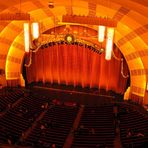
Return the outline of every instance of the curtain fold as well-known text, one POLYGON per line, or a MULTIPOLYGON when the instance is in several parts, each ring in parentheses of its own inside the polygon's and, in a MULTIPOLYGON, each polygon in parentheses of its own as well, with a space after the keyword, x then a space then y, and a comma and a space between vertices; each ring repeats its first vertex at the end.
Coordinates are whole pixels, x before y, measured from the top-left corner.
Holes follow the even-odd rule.
MULTIPOLYGON (((59 44, 55 44, 57 45, 50 46, 47 48, 42 49, 42 48, 37 51, 39 52, 34 53, 32 57, 32 64, 29 68, 25 69, 27 70, 27 79, 29 83, 34 82, 38 82, 40 81, 44 83, 48 82, 53 84, 53 83, 70 85, 77 86, 88 87, 92 88, 105 89, 106 91, 111 90, 123 94, 126 88, 127 78, 123 78, 121 74, 121 61, 119 61, 112 57, 111 61, 106 61, 105 58, 105 52, 100 55, 96 53, 91 49, 90 49, 84 45, 77 45, 59 44)), ((124 73, 128 75, 128 68, 126 63, 124 60, 124 73)), ((122 55, 119 50, 116 50, 115 53, 117 57, 121 58, 123 56, 122 55)))

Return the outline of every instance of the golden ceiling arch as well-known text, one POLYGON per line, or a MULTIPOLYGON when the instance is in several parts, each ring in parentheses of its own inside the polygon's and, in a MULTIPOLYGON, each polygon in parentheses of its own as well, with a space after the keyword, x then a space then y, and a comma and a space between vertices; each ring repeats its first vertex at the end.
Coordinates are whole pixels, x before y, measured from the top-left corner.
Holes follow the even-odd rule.
MULTIPOLYGON (((48 6, 48 0, 22 0, 21 9, 22 12, 29 12, 31 15, 31 21, 40 21, 44 26, 44 31, 55 26, 55 22, 61 21, 63 15, 68 13, 72 13, 77 15, 87 15, 107 16, 118 20, 118 25, 116 29, 116 33, 115 42, 125 57, 127 61, 130 70, 131 80, 131 91, 132 93, 145 98, 148 96, 146 89, 146 83, 148 80, 148 64, 147 60, 148 56, 148 20, 148 2, 139 0, 126 0, 126 3, 118 0, 111 0, 113 1, 105 0, 96 0, 92 2, 88 0, 73 0, 72 5, 70 0, 54 0, 55 7, 51 9, 48 6), (72 12, 70 10, 72 7, 72 12)), ((7 79, 18 79, 21 71, 22 60, 24 56, 23 33, 23 21, 8 21, 0 23, 0 59, 0 68, 5 70, 7 79)), ((0 8, 1 12, 18 12, 20 8, 20 0, 16 0, 11 2, 11 4, 9 0, 0 1, 0 8)), ((94 26, 88 26, 96 30, 97 28, 94 26)), ((148 102, 148 100, 144 99, 145 102, 148 102)))

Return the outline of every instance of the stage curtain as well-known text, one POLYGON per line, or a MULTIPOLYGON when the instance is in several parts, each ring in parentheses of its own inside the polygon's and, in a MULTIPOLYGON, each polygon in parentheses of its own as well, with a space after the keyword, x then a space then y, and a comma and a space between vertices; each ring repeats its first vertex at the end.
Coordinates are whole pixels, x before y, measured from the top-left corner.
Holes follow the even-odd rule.
MULTIPOLYGON (((122 77, 121 72, 121 61, 119 61, 112 57, 113 58, 109 61, 105 60, 105 52, 100 55, 96 53, 91 49, 87 47, 84 45, 75 45, 61 44, 57 44, 43 49, 39 49, 38 52, 34 53, 32 57, 32 65, 28 68, 26 69, 27 73, 27 79, 29 83, 34 82, 38 82, 40 81, 44 83, 48 82, 50 83, 54 83, 70 85, 77 86, 88 87, 92 88, 105 89, 106 91, 111 90, 112 90, 118 93, 122 93, 123 94, 126 88, 127 79, 122 77)), ((121 58, 122 56, 119 50, 115 50, 115 53, 117 57, 121 58)), ((126 64, 124 61, 124 73, 126 74, 128 73, 128 69, 126 64)))

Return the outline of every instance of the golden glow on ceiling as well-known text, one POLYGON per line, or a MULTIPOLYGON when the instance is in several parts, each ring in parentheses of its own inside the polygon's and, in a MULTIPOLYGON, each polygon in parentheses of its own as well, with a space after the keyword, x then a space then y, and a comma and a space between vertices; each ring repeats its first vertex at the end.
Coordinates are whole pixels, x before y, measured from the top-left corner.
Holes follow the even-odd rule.
MULTIPOLYGON (((116 29, 115 35, 115 42, 120 49, 124 56, 128 55, 137 51, 143 50, 148 51, 148 35, 147 31, 143 34, 136 34, 136 37, 130 40, 127 39, 127 42, 121 46, 117 44, 119 40, 123 38, 128 34, 132 32, 138 28, 143 26, 147 24, 148 20, 148 13, 147 2, 141 1, 141 0, 134 2, 134 0, 127 0, 126 3, 124 1, 114 0, 110 1, 106 0, 100 1, 93 1, 95 7, 90 8, 90 1, 86 0, 73 0, 72 8, 73 14, 78 15, 87 15, 91 12, 97 16, 107 16, 112 18, 116 16, 122 16, 120 20, 116 29), (128 14, 124 14, 125 10, 129 10, 128 14)), ((23 12, 29 12, 32 16, 32 21, 40 21, 45 28, 42 30, 45 30, 54 27, 56 21, 57 25, 61 20, 62 16, 68 13, 71 6, 70 2, 66 0, 54 0, 55 6, 52 10, 47 7, 48 0, 39 0, 37 1, 33 0, 27 1, 29 0, 22 0, 22 4, 21 8, 23 12)), ((21 32, 23 32, 23 27, 22 22, 12 21, 13 22, 1 23, 0 26, 0 46, 2 47, 0 51, 0 55, 5 55, 13 57, 17 57, 23 59, 24 52, 21 49, 21 54, 15 50, 20 50, 10 45, 13 45, 14 41, 20 43, 19 44, 23 45, 22 35, 21 32), (16 31, 17 27, 22 29, 16 31), (16 28, 12 27, 16 25, 16 28), (19 37, 19 41, 18 40, 19 37)), ((140 69, 148 69, 147 58, 148 55, 140 56, 135 59, 131 60, 127 62, 130 69, 131 70, 139 68, 140 69)), ((11 1, 10 0, 0 1, 0 8, 1 12, 15 12, 19 10, 20 4, 19 6, 20 0, 11 1)), ((4 68, 6 64, 6 71, 11 72, 12 70, 12 64, 14 64, 13 72, 18 72, 21 68, 21 64, 15 64, 7 60, 5 64, 0 58, 0 62, 3 63, 0 68, 4 68)), ((137 86, 144 89, 144 84, 146 80, 146 73, 141 76, 135 76, 139 79, 133 78, 132 84, 137 86), (138 81, 143 83, 138 85, 138 81)), ((97 31, 97 27, 93 26, 88 27, 95 28, 97 31)), ((144 94, 139 94, 142 95, 144 94)))

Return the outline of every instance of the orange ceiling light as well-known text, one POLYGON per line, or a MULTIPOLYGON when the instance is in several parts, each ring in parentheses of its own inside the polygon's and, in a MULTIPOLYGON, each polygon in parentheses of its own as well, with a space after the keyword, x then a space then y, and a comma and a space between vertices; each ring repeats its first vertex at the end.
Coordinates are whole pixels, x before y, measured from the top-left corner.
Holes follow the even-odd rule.
POLYGON ((38 39, 40 34, 39 31, 39 23, 35 22, 30 25, 30 23, 24 23, 24 38, 25 52, 30 52, 30 49, 37 47, 35 46, 37 45, 33 45, 37 42, 38 42, 37 38, 38 39))
POLYGON ((110 60, 111 59, 113 44, 114 32, 114 28, 107 28, 107 40, 106 47, 105 58, 106 60, 110 60))
POLYGON ((98 26, 98 40, 99 42, 103 42, 104 40, 105 35, 105 31, 106 27, 104 26, 100 26, 102 25, 98 26))
POLYGON ((35 22, 33 23, 32 24, 32 35, 33 39, 38 39, 39 35, 39 23, 35 22))
POLYGON ((24 42, 25 48, 25 52, 29 52, 30 50, 30 35, 29 30, 30 32, 29 27, 29 23, 24 23, 24 42))

